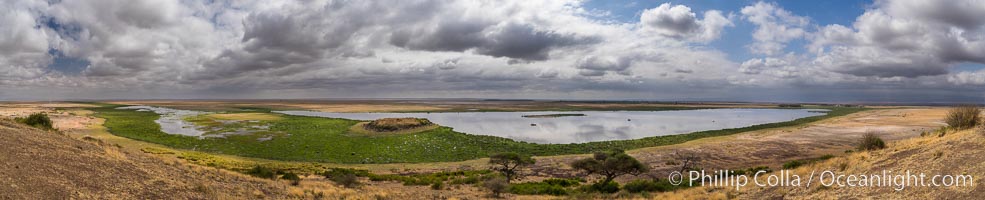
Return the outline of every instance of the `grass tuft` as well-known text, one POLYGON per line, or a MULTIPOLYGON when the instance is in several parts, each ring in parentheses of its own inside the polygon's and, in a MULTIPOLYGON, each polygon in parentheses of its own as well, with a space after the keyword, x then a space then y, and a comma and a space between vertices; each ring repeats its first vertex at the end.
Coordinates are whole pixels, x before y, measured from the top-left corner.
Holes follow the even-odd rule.
POLYGON ((869 132, 869 133, 864 134, 862 138, 859 141, 857 148, 860 151, 865 151, 882 149, 886 147, 886 145, 884 141, 873 133, 869 132))
POLYGON ((960 130, 965 129, 973 128, 981 122, 980 116, 981 110, 978 106, 958 106, 950 109, 947 114, 945 121, 949 126, 960 130))

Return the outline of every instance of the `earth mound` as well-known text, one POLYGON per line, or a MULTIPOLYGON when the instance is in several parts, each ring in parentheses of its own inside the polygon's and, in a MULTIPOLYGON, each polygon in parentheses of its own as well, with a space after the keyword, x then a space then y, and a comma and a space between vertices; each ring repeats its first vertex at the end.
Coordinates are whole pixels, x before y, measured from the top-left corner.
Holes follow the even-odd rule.
POLYGON ((414 129, 424 127, 435 125, 427 119, 419 118, 382 118, 370 122, 365 124, 363 127, 367 130, 379 132, 391 132, 414 129))

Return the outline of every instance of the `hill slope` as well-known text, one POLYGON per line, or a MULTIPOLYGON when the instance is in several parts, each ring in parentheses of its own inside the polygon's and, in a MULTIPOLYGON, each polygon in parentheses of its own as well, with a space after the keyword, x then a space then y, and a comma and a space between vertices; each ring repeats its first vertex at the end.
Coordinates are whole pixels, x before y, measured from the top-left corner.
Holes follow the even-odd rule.
MULTIPOLYGON (((825 171, 830 171, 839 175, 879 175, 886 169, 892 176, 909 170, 913 174, 923 173, 927 175, 924 183, 929 184, 932 175, 972 175, 973 185, 942 187, 920 186, 908 185, 900 191, 895 190, 896 186, 850 186, 840 187, 836 185, 824 186, 819 181, 820 175, 816 176, 810 187, 757 187, 751 183, 737 191, 733 188, 711 187, 698 187, 675 192, 663 193, 656 196, 666 199, 833 199, 981 199, 985 194, 985 133, 981 130, 966 130, 956 132, 950 131, 941 138, 936 132, 926 136, 892 142, 884 149, 872 151, 851 153, 793 169, 791 172, 802 177, 802 181, 807 181, 812 171, 819 174, 825 171)), ((826 182, 831 183, 831 178, 827 178, 826 182)))
POLYGON ((96 140, 83 141, 55 132, 47 132, 25 126, 6 120, 0 120, 0 199, 87 199, 91 198, 106 199, 208 199, 222 198, 226 199, 285 198, 285 185, 281 183, 249 177, 234 173, 179 163, 169 163, 145 154, 125 152, 96 140))

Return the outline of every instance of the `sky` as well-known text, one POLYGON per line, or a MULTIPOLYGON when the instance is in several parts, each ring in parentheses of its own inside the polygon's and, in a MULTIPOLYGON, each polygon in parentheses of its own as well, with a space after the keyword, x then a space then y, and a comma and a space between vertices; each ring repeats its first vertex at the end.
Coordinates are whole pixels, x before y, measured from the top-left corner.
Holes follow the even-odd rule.
POLYGON ((942 103, 985 103, 985 0, 926 1, 922 0, 749 1, 513 0, 388 0, 366 1, 326 0, 241 1, 227 0, 8 0, 0 5, 0 100, 163 99, 400 98, 494 98, 695 101, 942 103))

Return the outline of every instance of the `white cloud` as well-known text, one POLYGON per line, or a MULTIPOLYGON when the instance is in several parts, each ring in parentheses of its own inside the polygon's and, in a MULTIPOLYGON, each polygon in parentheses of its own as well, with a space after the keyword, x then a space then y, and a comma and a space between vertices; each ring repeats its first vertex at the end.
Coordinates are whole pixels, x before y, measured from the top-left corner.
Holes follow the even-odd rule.
POLYGON ((702 42, 708 42, 718 39, 725 26, 734 26, 729 18, 725 17, 720 10, 710 10, 705 12, 703 18, 699 20, 689 7, 682 5, 673 5, 669 3, 665 3, 655 8, 644 10, 641 15, 641 22, 644 29, 649 30, 668 37, 681 38, 702 42))
POLYGON ((51 57, 48 53, 49 40, 54 40, 53 35, 49 31, 36 26, 39 20, 39 12, 47 6, 35 1, 13 1, 3 3, 0 7, 0 85, 22 85, 40 78, 44 72, 43 67, 51 62, 51 57))
POLYGON ((803 38, 806 32, 803 28, 809 24, 809 19, 805 17, 795 15, 773 3, 758 2, 753 5, 743 7, 740 11, 744 19, 758 26, 752 35, 756 42, 747 47, 754 53, 769 55, 781 54, 786 47, 786 43, 792 40, 803 38))
POLYGON ((952 74, 947 77, 947 81, 953 84, 958 85, 973 85, 978 86, 985 85, 985 70, 977 70, 979 71, 965 72, 960 72, 952 74))
POLYGON ((963 0, 935 2, 908 0, 875 2, 875 8, 867 11, 857 18, 852 28, 836 25, 823 26, 814 36, 809 48, 818 55, 816 61, 832 71, 857 76, 904 77, 934 76, 947 74, 951 66, 960 62, 970 62, 985 63, 985 16, 985 1, 975 0, 963 0))

